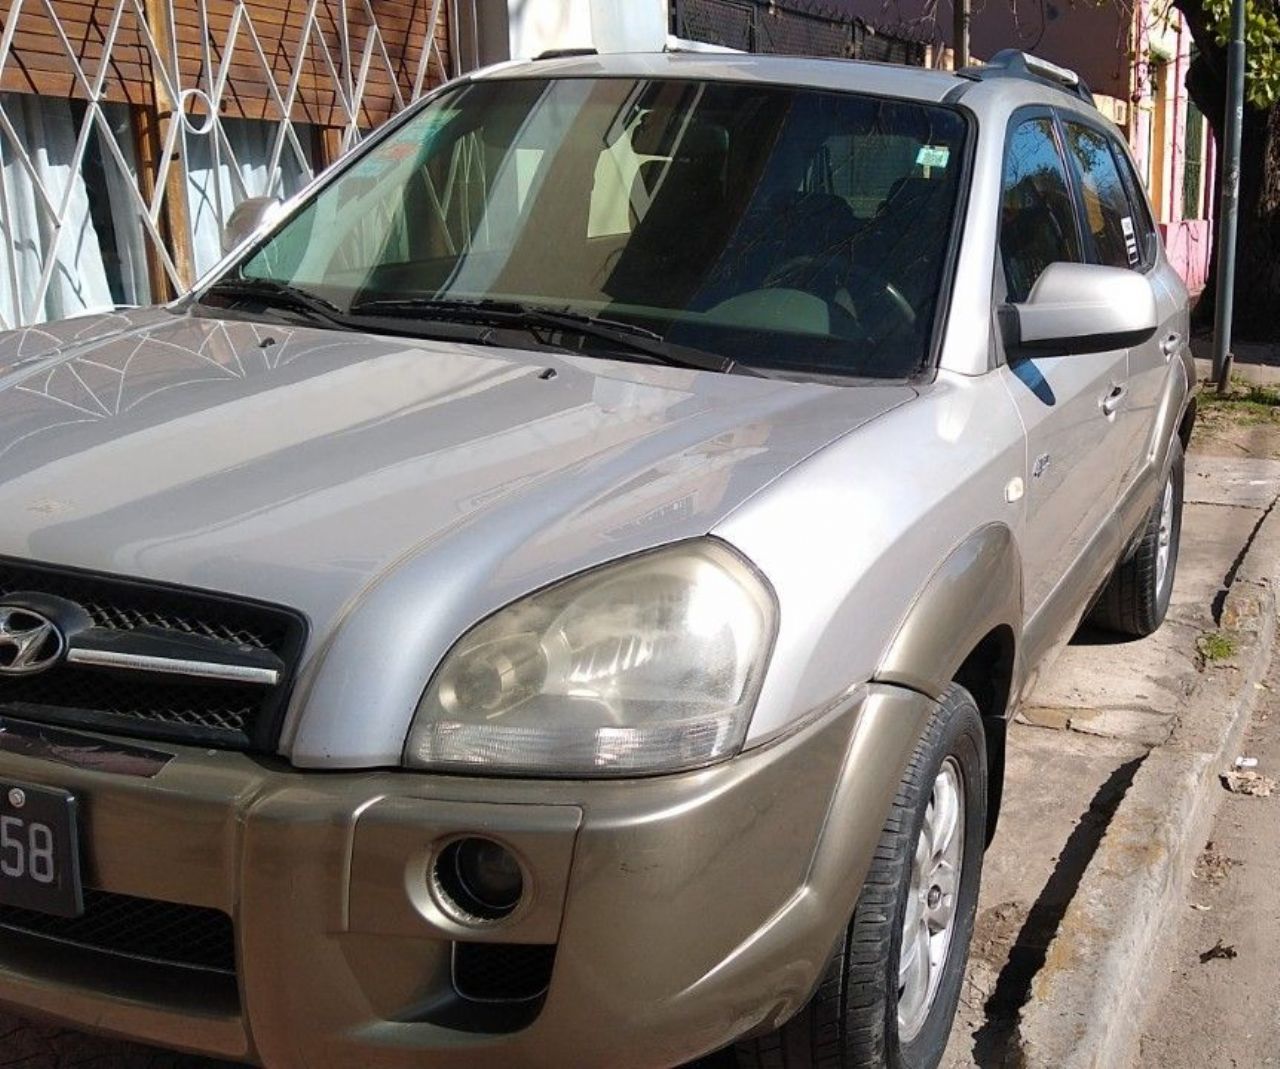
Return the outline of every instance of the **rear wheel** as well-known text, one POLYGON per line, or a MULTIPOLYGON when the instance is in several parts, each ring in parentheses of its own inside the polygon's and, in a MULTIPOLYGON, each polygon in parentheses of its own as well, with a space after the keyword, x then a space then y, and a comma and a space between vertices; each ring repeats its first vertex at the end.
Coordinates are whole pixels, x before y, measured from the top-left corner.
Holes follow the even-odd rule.
POLYGON ((779 1031, 737 1045, 742 1069, 930 1069, 941 1061, 957 1004, 976 910, 985 834, 986 762, 983 726, 973 698, 963 688, 952 684, 919 741, 897 792, 851 921, 812 1001, 779 1031))
POLYGON ((1175 438, 1171 462, 1159 497, 1132 553, 1120 563, 1088 618, 1091 623, 1108 630, 1136 637, 1145 637, 1158 629, 1167 613, 1175 577, 1180 537, 1183 502, 1184 460, 1180 441, 1175 438))

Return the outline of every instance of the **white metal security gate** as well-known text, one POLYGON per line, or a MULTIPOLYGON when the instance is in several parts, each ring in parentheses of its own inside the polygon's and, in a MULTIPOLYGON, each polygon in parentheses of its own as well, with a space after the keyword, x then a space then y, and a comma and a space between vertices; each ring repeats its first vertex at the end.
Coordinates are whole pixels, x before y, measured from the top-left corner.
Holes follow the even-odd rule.
POLYGON ((151 298, 161 298, 188 287, 205 264, 196 262, 196 225, 189 202, 194 157, 211 175, 207 208, 219 228, 239 201, 258 192, 284 193, 286 175, 300 183, 359 140, 365 133, 449 76, 449 51, 443 0, 11 0, 0 33, 0 160, 7 170, 0 184, 0 226, 5 240, 0 269, 7 267, 8 315, 0 307, 0 327, 22 326, 48 317, 46 301, 53 280, 72 273, 67 260, 81 222, 108 185, 125 207, 111 226, 141 228, 151 298), (74 137, 54 165, 39 122, 22 121, 33 100, 55 107, 58 122, 73 116, 74 137), (234 136, 246 119, 257 141, 251 165, 234 136), (84 176, 88 156, 92 156, 93 176, 84 176), (255 189, 245 179, 250 169, 257 175, 255 189))

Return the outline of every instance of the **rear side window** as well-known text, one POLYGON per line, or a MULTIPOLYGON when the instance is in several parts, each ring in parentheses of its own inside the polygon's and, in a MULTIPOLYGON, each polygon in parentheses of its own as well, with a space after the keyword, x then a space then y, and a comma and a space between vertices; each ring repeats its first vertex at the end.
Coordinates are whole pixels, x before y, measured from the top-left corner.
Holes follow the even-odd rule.
POLYGON ((1009 141, 1004 169, 1001 205, 1000 248, 1011 302, 1024 301, 1042 271, 1053 262, 1082 262, 1074 210, 1064 162, 1055 137, 1053 123, 1048 116, 1025 120, 1015 129, 1009 141))
POLYGON ((1137 227, 1139 223, 1117 166, 1113 151, 1106 136, 1087 126, 1067 121, 1065 126, 1068 149, 1080 181, 1085 228, 1092 241, 1091 260, 1107 266, 1131 268, 1140 267, 1143 259, 1137 227))
POLYGON ((1112 155, 1125 183, 1144 267, 1152 265, 1159 256, 1159 239, 1142 184, 1129 157, 1122 146, 1113 140, 1111 144, 1112 155))

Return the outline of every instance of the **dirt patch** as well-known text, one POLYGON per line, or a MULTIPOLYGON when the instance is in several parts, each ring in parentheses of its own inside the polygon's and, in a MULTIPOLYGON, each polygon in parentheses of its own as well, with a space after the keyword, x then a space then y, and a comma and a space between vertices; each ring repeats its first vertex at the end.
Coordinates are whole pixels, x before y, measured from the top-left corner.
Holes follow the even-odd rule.
POLYGON ((962 1029, 969 1042, 944 1063, 948 1069, 980 1065, 1002 1065, 1015 1028, 1020 1001, 1001 988, 1001 975, 1008 968, 1011 954, 1017 952, 1017 940, 1026 923, 1030 907, 1026 902, 1007 901, 982 910, 976 919, 969 959, 954 1028, 962 1029))
POLYGON ((1212 384, 1205 384, 1199 397, 1196 426, 1192 441, 1194 450, 1205 455, 1280 459, 1280 388, 1236 382, 1226 398, 1220 398, 1212 384))
POLYGON ((971 958, 984 961, 998 968, 1003 967, 1008 958, 1009 950, 1026 921, 1029 910, 1026 904, 1019 902, 1005 902, 982 911, 977 918, 971 946, 971 958))
POLYGON ((976 1032, 987 1022, 989 1013, 1000 1010, 1010 1016, 1010 1028, 1018 1008, 1016 1004, 998 1008, 993 1001, 1002 971, 1008 963, 1011 951, 1027 919, 1030 906, 1020 902, 1005 902, 981 911, 976 920, 971 946, 969 964, 957 1014, 958 1021, 971 1032, 976 1032))
POLYGON ((1206 842, 1205 849, 1197 860, 1193 873, 1193 878, 1215 887, 1225 882, 1229 877, 1232 869, 1242 863, 1217 849, 1214 842, 1206 842))

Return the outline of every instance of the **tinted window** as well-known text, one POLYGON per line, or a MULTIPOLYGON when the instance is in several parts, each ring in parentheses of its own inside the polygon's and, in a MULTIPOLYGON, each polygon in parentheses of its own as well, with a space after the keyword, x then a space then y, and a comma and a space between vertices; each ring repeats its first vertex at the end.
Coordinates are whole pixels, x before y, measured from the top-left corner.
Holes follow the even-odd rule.
POLYGON ((1132 215, 1138 238, 1144 264, 1151 264, 1158 254, 1158 237, 1142 184, 1128 155, 1120 145, 1113 141, 1110 145, 1114 162, 1124 180, 1132 215))
POLYGON ((1121 267, 1135 267, 1140 265, 1142 258, 1134 213, 1107 137, 1092 128, 1068 122, 1066 126, 1067 143, 1080 180, 1086 230, 1091 235, 1094 253, 1091 259, 1108 266, 1121 267))
POLYGON ((1051 263, 1063 261, 1080 262, 1081 258, 1074 212, 1065 170, 1049 117, 1026 120, 1016 129, 1009 143, 1004 170, 1001 210, 1000 243, 1011 303, 1024 300, 1042 271, 1051 263))
POLYGON ((239 268, 243 276, 282 281, 323 296, 347 314, 377 315, 374 302, 417 298, 460 303, 494 300, 593 315, 640 325, 669 343, 720 353, 740 363, 804 374, 882 377, 906 377, 927 363, 962 177, 966 122, 943 106, 747 83, 577 78, 480 82, 458 86, 433 100, 329 184, 239 268))

